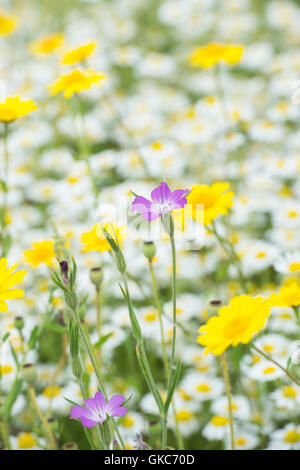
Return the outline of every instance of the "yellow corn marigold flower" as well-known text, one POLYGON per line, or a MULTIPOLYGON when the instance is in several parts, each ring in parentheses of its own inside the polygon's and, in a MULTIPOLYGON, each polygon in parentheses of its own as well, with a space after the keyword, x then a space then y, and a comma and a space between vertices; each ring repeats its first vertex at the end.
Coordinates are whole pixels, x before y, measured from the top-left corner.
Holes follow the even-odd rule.
POLYGON ((15 17, 1 13, 0 14, 0 35, 8 35, 12 33, 15 29, 16 25, 16 21, 15 17))
POLYGON ((189 57, 189 61, 192 66, 197 67, 209 68, 214 66, 222 61, 230 65, 234 65, 238 63, 241 59, 244 49, 244 47, 240 45, 228 44, 214 43, 210 43, 202 47, 198 47, 193 50, 189 57))
POLYGON ((30 51, 35 54, 40 55, 46 55, 50 54, 54 52, 61 47, 64 41, 64 35, 61 33, 55 33, 43 37, 31 43, 29 47, 30 51))
POLYGON ((72 65, 79 62, 83 61, 86 58, 92 54, 96 47, 96 42, 92 42, 85 44, 71 50, 65 53, 62 59, 62 64, 65 65, 72 65))
POLYGON ((197 221, 206 225, 208 225, 220 215, 224 215, 228 213, 228 210, 232 207, 234 194, 232 191, 227 191, 230 187, 229 183, 225 182, 217 182, 211 185, 193 185, 191 191, 187 198, 187 205, 192 205, 192 218, 197 221))
POLYGON ((274 304, 278 307, 294 307, 300 305, 300 284, 295 281, 283 286, 279 289, 279 294, 271 294, 270 298, 274 304))
POLYGON ((7 258, 1 258, 0 261, 0 312, 5 312, 9 309, 5 301, 16 298, 20 298, 24 296, 24 291, 16 288, 11 288, 22 281, 27 272, 26 270, 21 270, 14 272, 13 271, 17 268, 18 264, 16 264, 11 267, 7 269, 7 258))
POLYGON ((26 100, 22 101, 18 95, 14 97, 7 97, 4 103, 0 102, 0 122, 10 122, 24 116, 37 109, 37 107, 33 100, 26 100))
POLYGON ((57 81, 52 84, 48 86, 49 91, 52 96, 64 91, 64 96, 68 99, 72 97, 74 93, 78 93, 84 90, 90 89, 92 85, 102 81, 107 78, 105 74, 99 73, 89 70, 84 71, 79 69, 76 69, 69 73, 60 77, 57 81))
POLYGON ((198 343, 205 347, 205 354, 211 352, 215 355, 220 355, 231 345, 235 347, 240 343, 246 344, 250 342, 253 336, 264 327, 269 316, 271 308, 273 305, 269 298, 265 298, 261 296, 253 297, 249 295, 241 295, 233 298, 230 302, 228 306, 221 307, 217 315, 210 318, 207 323, 198 330, 202 334, 197 338, 198 343))
POLYGON ((24 251, 24 255, 27 262, 34 267, 36 267, 43 263, 50 267, 54 265, 54 261, 56 256, 54 248, 54 240, 46 240, 39 242, 33 242, 32 248, 24 251))
MULTIPOLYGON (((101 224, 97 224, 92 227, 91 231, 83 233, 81 237, 81 241, 84 245, 82 249, 83 252, 87 252, 92 251, 102 252, 109 251, 111 248, 104 235, 102 231, 101 224)), ((114 224, 105 224, 104 228, 115 240, 116 236, 121 247, 122 246, 122 242, 126 236, 123 232, 124 227, 119 228, 114 224)))

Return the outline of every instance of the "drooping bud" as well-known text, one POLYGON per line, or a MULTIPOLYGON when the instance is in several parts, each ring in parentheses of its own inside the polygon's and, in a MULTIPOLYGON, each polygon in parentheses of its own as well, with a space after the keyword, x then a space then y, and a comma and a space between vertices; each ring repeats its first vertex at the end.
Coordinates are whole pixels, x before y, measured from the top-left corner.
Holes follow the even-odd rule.
POLYGON ((103 271, 101 267, 95 267, 90 270, 90 280, 98 289, 101 285, 103 280, 103 271))
POLYGON ((37 374, 36 367, 32 364, 27 363, 22 366, 22 375, 24 380, 27 384, 32 385, 36 382, 37 376, 37 374))
POLYGON ((152 260, 156 253, 156 248, 154 242, 150 241, 148 241, 143 243, 143 253, 144 255, 147 259, 152 260))

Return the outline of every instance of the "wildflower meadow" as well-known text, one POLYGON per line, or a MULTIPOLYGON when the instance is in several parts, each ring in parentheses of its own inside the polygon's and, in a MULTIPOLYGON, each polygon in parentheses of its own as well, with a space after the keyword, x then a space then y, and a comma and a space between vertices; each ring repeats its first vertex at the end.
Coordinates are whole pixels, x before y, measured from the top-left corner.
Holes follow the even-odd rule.
POLYGON ((300 0, 0 0, 0 450, 94 450, 124 452, 138 451, 229 450, 300 450, 300 0))

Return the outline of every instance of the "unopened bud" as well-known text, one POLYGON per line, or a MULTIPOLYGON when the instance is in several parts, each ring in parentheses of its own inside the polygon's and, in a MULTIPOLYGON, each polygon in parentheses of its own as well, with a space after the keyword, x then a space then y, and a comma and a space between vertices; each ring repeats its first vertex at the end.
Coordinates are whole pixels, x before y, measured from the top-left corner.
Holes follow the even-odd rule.
POLYGON ((73 442, 68 442, 66 443, 62 446, 62 450, 78 450, 78 446, 77 443, 73 442))
POLYGON ((90 280, 95 286, 99 288, 101 286, 103 279, 103 271, 101 267, 95 267, 90 270, 90 280))
POLYGON ((143 243, 143 253, 146 258, 150 260, 154 257, 156 253, 156 249, 155 245, 152 241, 148 241, 143 243))
POLYGON ((55 418, 51 417, 52 418, 48 418, 47 421, 50 427, 53 432, 57 432, 59 429, 59 424, 57 420, 55 418))
POLYGON ((121 251, 117 251, 119 252, 116 252, 116 262, 118 270, 122 273, 124 273, 126 270, 126 263, 123 255, 121 251))
POLYGON ((61 273, 62 275, 62 279, 65 284, 67 284, 69 283, 68 270, 68 265, 67 261, 64 260, 60 262, 61 273))
POLYGON ((81 362, 79 357, 73 357, 75 358, 71 358, 71 363, 72 371, 75 377, 80 378, 81 378, 82 374, 83 374, 83 370, 81 362))
POLYGON ((14 320, 14 324, 15 328, 19 330, 20 332, 23 329, 24 325, 24 318, 20 316, 16 316, 14 320))
POLYGON ((33 364, 24 364, 22 367, 22 375, 24 380, 27 384, 32 385, 36 382, 37 377, 37 373, 36 368, 33 364))

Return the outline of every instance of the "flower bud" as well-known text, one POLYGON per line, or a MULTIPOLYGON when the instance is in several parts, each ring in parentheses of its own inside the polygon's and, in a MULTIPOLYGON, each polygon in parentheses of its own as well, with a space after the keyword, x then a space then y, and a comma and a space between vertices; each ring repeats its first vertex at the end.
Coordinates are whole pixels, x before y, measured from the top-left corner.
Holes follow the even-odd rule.
POLYGON ((101 285, 103 280, 103 271, 101 267, 95 267, 90 270, 90 280, 98 289, 101 285))
POLYGON ((156 253, 156 249, 155 245, 152 241, 148 241, 143 243, 143 253, 146 258, 150 260, 154 257, 156 253))
POLYGON ((62 446, 62 450, 78 450, 78 446, 77 443, 73 442, 68 442, 66 443, 62 446))
POLYGON ((57 432, 58 432, 59 428, 59 423, 56 418, 50 417, 52 418, 48 418, 47 421, 51 429, 54 433, 57 432))
POLYGON ((80 378, 81 378, 82 374, 83 374, 83 370, 81 362, 79 357, 73 357, 75 358, 71 358, 71 363, 72 371, 75 377, 80 378))
POLYGON ((121 251, 120 250, 116 252, 116 262, 118 270, 122 273, 124 273, 126 270, 126 263, 123 255, 121 251))
POLYGON ((68 271, 68 265, 67 261, 64 260, 59 263, 60 265, 62 277, 63 282, 66 284, 70 283, 69 282, 68 271))
POLYGON ((27 363, 29 364, 24 364, 22 367, 22 375, 24 380, 27 384, 32 385, 36 382, 37 376, 37 374, 36 367, 32 364, 27 363))
POLYGON ((15 328, 19 330, 20 332, 23 329, 24 325, 24 318, 20 316, 16 316, 14 320, 14 324, 15 328))

